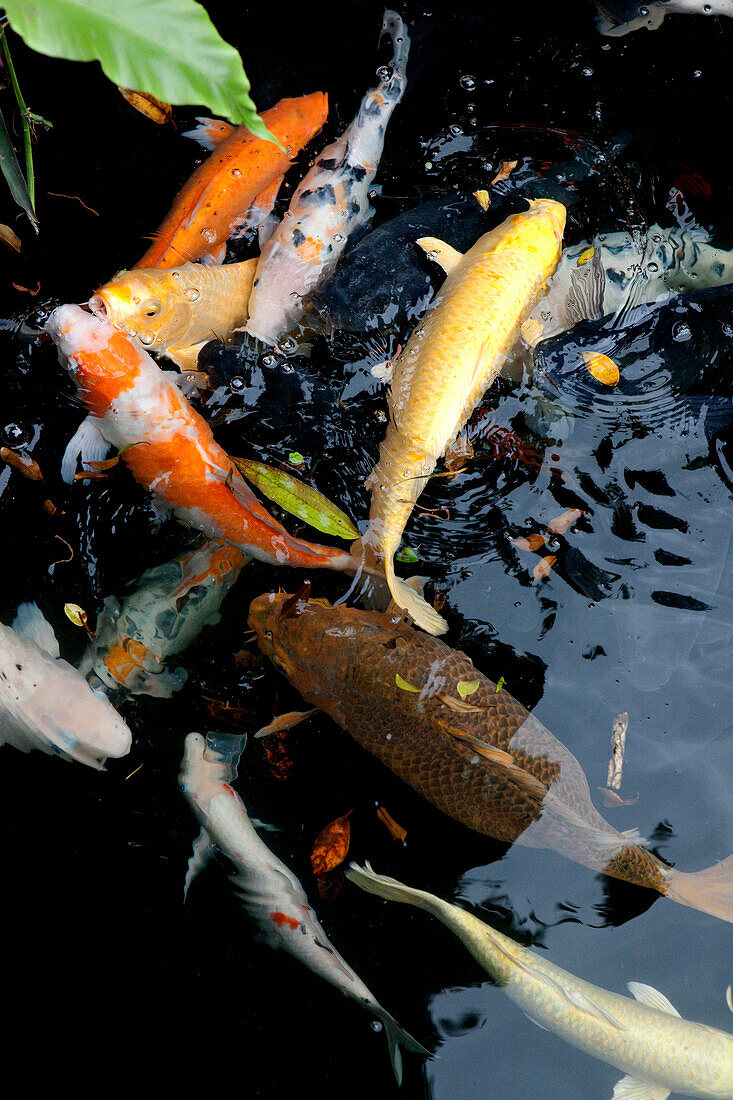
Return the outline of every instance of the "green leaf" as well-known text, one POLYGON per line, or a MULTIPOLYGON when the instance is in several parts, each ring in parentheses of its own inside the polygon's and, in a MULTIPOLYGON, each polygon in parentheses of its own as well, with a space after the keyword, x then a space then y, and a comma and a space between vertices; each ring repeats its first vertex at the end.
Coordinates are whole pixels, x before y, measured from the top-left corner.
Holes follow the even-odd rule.
POLYGON ((275 141, 257 114, 239 52, 221 38, 202 5, 192 0, 125 0, 120 4, 109 0, 4 0, 3 6, 11 26, 31 48, 51 56, 80 61, 99 61, 105 74, 118 86, 149 93, 166 102, 181 105, 201 105, 236 124, 244 122, 251 132, 262 138, 275 141))
POLYGON ((464 699, 474 693, 479 687, 479 679, 475 679, 470 681, 459 681, 457 684, 457 690, 460 696, 464 699))
POLYGON ((419 561, 418 555, 410 548, 404 545, 395 556, 398 561, 413 564, 419 561))
POLYGON ((4 120, 0 113, 0 167, 15 201, 26 213, 33 226, 37 231, 38 225, 31 197, 13 147, 7 132, 4 120))
POLYGON ((354 539, 359 537, 358 531, 348 516, 322 494, 285 471, 275 469, 264 463, 238 458, 232 458, 242 475, 271 500, 288 512, 303 520, 321 532, 345 539, 354 539))
POLYGON ((288 453, 288 460, 291 464, 298 465, 302 464, 305 460, 303 455, 296 451, 288 453))
POLYGON ((414 693, 420 693, 421 689, 414 686, 405 680, 397 673, 395 676, 395 682, 397 686, 403 690, 414 693))
POLYGON ((495 694, 501 691, 505 684, 505 677, 502 675, 497 683, 495 690, 495 694))

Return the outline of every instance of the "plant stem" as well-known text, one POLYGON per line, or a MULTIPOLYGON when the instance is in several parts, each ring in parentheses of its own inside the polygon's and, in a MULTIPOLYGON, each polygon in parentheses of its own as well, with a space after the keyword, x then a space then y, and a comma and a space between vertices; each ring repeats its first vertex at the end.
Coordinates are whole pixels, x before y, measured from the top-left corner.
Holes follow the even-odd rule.
POLYGON ((27 185, 32 207, 35 215, 35 184, 32 151, 30 124, 30 113, 27 108, 22 95, 12 61, 4 27, 0 33, 0 47, 5 65, 7 69, 13 91, 20 111, 23 134, 26 170, 27 185))

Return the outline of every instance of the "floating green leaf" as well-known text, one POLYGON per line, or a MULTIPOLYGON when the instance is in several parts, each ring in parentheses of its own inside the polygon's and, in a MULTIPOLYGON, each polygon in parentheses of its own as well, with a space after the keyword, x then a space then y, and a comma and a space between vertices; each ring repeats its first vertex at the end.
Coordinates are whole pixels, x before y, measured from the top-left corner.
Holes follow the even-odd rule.
POLYGON ((395 676, 395 682, 397 686, 403 690, 414 693, 420 693, 421 689, 414 686, 405 680, 397 673, 395 676))
POLYGON ((505 684, 505 677, 502 675, 497 683, 495 690, 495 694, 501 691, 505 684))
POLYGON ((465 699, 468 696, 472 695, 479 687, 479 679, 475 679, 470 681, 459 681, 457 684, 457 690, 460 696, 465 699))
POLYGON ((264 463, 233 457, 234 462, 244 477, 266 496, 288 512, 296 516, 322 532, 345 539, 359 538, 359 532, 346 514, 322 494, 285 471, 275 469, 264 463))
POLYGON ((75 626, 82 627, 86 627, 87 621, 87 613, 80 605, 68 602, 64 604, 64 612, 69 619, 75 626))
POLYGON ((99 61, 105 74, 117 85, 149 93, 166 102, 181 105, 201 105, 237 124, 243 122, 256 136, 275 141, 257 114, 239 52, 221 38, 202 5, 192 0, 126 0, 122 5, 103 0, 4 0, 3 6, 11 26, 31 48, 51 56, 80 61, 99 61))
POLYGON ((303 455, 296 451, 294 451, 289 453, 288 460, 291 464, 298 465, 302 464, 305 460, 303 455))
POLYGON ((395 556, 397 560, 406 563, 413 564, 419 561, 418 555, 410 548, 404 545, 395 556))

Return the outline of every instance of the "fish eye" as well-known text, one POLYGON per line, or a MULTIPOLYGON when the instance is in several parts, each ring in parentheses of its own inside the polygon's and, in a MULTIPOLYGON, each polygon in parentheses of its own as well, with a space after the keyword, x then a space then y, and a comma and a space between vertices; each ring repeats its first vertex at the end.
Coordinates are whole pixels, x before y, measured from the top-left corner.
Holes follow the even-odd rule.
POLYGON ((273 635, 272 631, 268 630, 264 632, 264 637, 266 641, 271 642, 273 641, 273 635))
POLYGON ((142 311, 146 317, 153 318, 161 311, 162 307, 160 301, 153 299, 149 299, 142 305, 142 311))

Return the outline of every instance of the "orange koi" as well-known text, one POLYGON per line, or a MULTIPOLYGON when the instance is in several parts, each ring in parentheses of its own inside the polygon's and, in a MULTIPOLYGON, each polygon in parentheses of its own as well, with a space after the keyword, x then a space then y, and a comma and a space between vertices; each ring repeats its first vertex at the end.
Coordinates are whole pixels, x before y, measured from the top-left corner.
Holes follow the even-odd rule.
POLYGON ((82 401, 91 414, 87 422, 105 444, 116 447, 136 480, 164 500, 180 519, 212 538, 225 540, 244 553, 272 564, 359 572, 362 561, 338 549, 294 538, 270 515, 238 473, 234 463, 215 440, 209 426, 184 397, 177 386, 130 337, 74 305, 64 305, 53 311, 45 327, 56 343, 78 385, 82 401))
POLYGON ((219 264, 224 258, 227 239, 249 219, 250 208, 255 213, 274 201, 273 186, 281 180, 295 155, 315 136, 325 123, 329 111, 326 93, 316 92, 296 98, 285 98, 263 113, 263 120, 270 131, 285 148, 285 152, 272 142, 253 136, 244 125, 234 128, 223 122, 203 119, 200 127, 188 133, 214 152, 194 172, 178 194, 169 213, 154 236, 153 243, 135 266, 146 268, 166 268, 197 259, 219 264))

